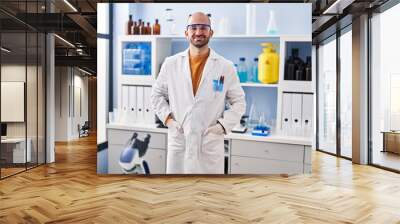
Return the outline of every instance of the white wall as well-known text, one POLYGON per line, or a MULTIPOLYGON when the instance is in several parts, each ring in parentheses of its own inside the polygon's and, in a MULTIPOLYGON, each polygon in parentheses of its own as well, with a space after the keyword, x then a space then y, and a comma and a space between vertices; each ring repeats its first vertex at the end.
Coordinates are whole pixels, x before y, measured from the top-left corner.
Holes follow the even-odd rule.
MULTIPOLYGON (((108 61, 109 59, 109 40, 104 38, 97 38, 97 144, 103 143, 107 141, 106 134, 106 123, 108 119, 108 87, 109 65, 108 61)), ((98 3, 97 6, 98 15, 97 18, 97 33, 106 35, 109 34, 109 22, 108 3, 98 3)), ((117 25, 117 23, 114 24, 117 25)))
POLYGON ((78 124, 83 125, 88 119, 88 77, 75 68, 69 67, 56 67, 55 100, 55 125, 56 123, 55 141, 70 141, 79 137, 78 128, 78 124), (79 107, 76 106, 81 104, 82 113, 79 112, 79 107), (80 89, 80 98, 78 92, 80 89))

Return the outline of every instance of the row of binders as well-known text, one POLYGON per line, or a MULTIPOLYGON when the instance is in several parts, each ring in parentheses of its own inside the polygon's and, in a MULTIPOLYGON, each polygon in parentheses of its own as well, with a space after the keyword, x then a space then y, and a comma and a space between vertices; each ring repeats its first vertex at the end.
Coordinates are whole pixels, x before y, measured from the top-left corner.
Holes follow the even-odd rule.
POLYGON ((307 93, 292 93, 284 92, 282 98, 282 118, 281 122, 282 130, 286 135, 309 136, 313 134, 313 94, 307 93))
POLYGON ((149 124, 155 124, 155 114, 151 108, 151 103, 150 99, 151 95, 151 87, 143 86, 123 85, 121 93, 122 101, 122 108, 121 108, 123 112, 127 112, 128 116, 127 118, 129 122, 149 124))

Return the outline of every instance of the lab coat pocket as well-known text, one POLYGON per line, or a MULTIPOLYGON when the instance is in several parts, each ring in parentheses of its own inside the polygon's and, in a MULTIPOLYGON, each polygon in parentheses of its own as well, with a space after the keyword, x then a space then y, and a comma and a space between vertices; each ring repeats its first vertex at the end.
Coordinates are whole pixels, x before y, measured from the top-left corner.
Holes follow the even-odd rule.
POLYGON ((206 155, 213 155, 217 156, 222 154, 223 156, 224 150, 224 135, 215 134, 215 133, 210 132, 203 136, 202 148, 202 152, 206 155))
POLYGON ((184 149, 184 142, 185 142, 184 138, 184 134, 179 131, 176 127, 172 127, 174 128, 168 128, 168 150, 179 151, 183 151, 184 149))

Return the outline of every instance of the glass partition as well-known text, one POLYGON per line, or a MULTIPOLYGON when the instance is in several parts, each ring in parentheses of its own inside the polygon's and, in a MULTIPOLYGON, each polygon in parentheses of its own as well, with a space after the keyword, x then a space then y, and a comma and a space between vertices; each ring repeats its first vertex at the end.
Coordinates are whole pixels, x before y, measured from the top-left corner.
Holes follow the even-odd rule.
POLYGON ((333 36, 319 46, 318 51, 318 114, 319 118, 318 127, 318 150, 325 151, 331 153, 336 154, 336 134, 337 130, 336 119, 336 99, 337 93, 336 84, 337 80, 336 69, 336 36, 333 36))
POLYGON ((372 44, 371 54, 372 62, 372 70, 370 83, 371 89, 370 107, 371 109, 370 114, 371 147, 371 162, 375 165, 395 170, 400 171, 400 101, 398 97, 400 94, 400 72, 398 52, 400 52, 400 47, 398 43, 400 36, 397 27, 400 20, 400 3, 382 13, 374 15, 371 20, 372 38, 371 36, 372 44))
POLYGON ((352 158, 352 37, 351 26, 346 30, 344 31, 340 38, 340 103, 340 144, 341 142, 340 153, 342 157, 352 158))
POLYGON ((46 57, 45 46, 46 42, 44 34, 29 25, 24 23, 26 13, 42 13, 46 10, 44 9, 45 1, 0 1, 0 7, 5 7, 15 12, 15 17, 11 14, 6 14, 0 11, 0 40, 1 54, 0 58, 1 104, 0 106, 1 116, 0 173, 0 179, 12 175, 27 170, 45 162, 45 94, 46 90, 45 81, 45 63, 46 57))

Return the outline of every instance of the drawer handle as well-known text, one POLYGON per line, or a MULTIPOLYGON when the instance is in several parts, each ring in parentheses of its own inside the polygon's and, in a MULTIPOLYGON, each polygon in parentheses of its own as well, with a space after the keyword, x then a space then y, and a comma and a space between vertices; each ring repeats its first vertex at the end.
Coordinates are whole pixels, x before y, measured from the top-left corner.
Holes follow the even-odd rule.
POLYGON ((131 108, 131 111, 134 111, 134 108, 131 108))
POLYGON ((294 120, 297 124, 298 120, 298 119, 294 119, 294 120))
POLYGON ((269 150, 264 150, 265 153, 269 153, 269 150))
POLYGON ((288 122, 288 118, 285 118, 284 121, 287 122, 288 122))

